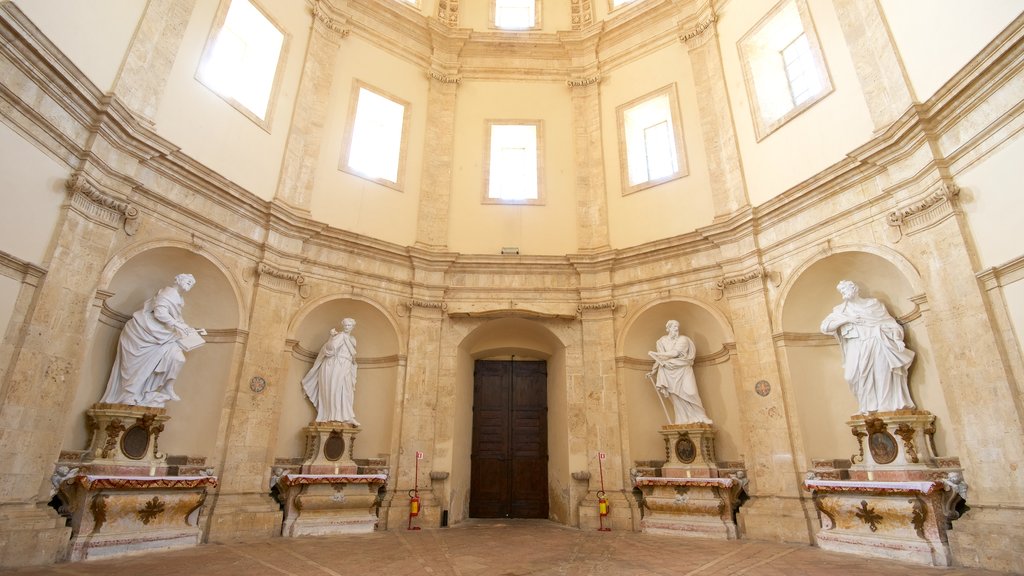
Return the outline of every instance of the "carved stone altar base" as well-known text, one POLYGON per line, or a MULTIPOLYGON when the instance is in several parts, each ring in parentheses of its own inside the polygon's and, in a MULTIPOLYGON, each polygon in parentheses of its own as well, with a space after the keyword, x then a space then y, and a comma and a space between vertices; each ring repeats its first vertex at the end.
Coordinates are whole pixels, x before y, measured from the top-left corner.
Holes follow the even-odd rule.
POLYGON ((958 459, 938 457, 932 439, 935 429, 935 416, 925 411, 902 410, 854 416, 848 423, 859 448, 849 461, 819 461, 803 486, 812 493, 821 526, 816 536, 819 548, 937 566, 948 566, 953 563, 946 537, 952 521, 959 517, 958 506, 963 504, 967 488, 963 481, 958 459))
POLYGON ((344 474, 338 475, 286 474, 276 483, 285 504, 285 517, 282 527, 282 535, 288 537, 373 532, 377 523, 377 517, 374 512, 377 502, 379 488, 386 484, 387 478, 386 474, 344 474))
POLYGON ((108 557, 145 551, 197 546, 203 537, 198 517, 208 489, 217 487, 217 478, 210 476, 176 476, 136 477, 80 474, 64 480, 60 486, 61 497, 71 511, 72 535, 69 560, 74 561, 108 557))
POLYGON ((647 511, 641 523, 641 531, 645 533, 681 535, 720 539, 734 539, 738 537, 733 511, 738 507, 742 486, 739 480, 732 478, 637 477, 636 485, 644 494, 644 505, 647 511))
POLYGON ((158 438, 169 418, 163 408, 136 406, 117 404, 97 403, 85 412, 90 438, 87 453, 83 457, 83 462, 88 462, 90 472, 94 474, 161 475, 166 473, 166 456, 159 451, 158 438))
POLYGON ((353 460, 353 448, 355 437, 362 429, 348 424, 337 422, 314 422, 305 428, 307 442, 302 467, 302 474, 338 475, 343 474, 355 474, 358 469, 357 463, 353 460))

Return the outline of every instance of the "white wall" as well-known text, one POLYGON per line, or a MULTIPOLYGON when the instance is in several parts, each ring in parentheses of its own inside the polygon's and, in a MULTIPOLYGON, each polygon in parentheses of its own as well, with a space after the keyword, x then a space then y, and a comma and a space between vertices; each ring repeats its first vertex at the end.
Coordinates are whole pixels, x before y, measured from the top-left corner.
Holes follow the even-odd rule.
POLYGON ((15 3, 50 40, 101 90, 106 92, 112 89, 123 60, 147 3, 145 0, 96 0, 80 1, 58 0, 16 0, 15 3))
POLYGON ((960 0, 879 0, 918 101, 925 102, 950 78, 958 71, 1015 18, 1024 11, 1024 0, 986 0, 979 2, 964 2, 960 0))

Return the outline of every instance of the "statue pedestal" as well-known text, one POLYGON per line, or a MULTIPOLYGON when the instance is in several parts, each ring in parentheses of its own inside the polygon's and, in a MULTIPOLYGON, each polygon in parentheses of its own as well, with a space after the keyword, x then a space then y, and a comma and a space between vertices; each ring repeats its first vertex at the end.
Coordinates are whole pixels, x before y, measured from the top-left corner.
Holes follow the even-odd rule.
POLYGON ((386 484, 387 478, 386 474, 341 474, 337 475, 295 474, 285 474, 277 483, 285 505, 285 516, 281 535, 288 537, 373 532, 377 523, 376 508, 379 488, 386 484))
POLYGON ((902 410, 855 416, 847 423, 858 443, 858 450, 849 461, 827 461, 819 463, 804 483, 804 488, 812 493, 821 526, 816 536, 818 546, 825 549, 937 566, 949 566, 953 561, 947 541, 947 533, 966 494, 958 459, 937 457, 932 439, 935 429, 935 416, 925 411, 902 410))
POLYGON ((666 477, 705 478, 718 476, 714 448, 714 425, 703 423, 692 423, 690 424, 675 424, 663 425, 659 432, 664 438, 668 459, 662 469, 662 475, 666 477))
POLYGON ((159 452, 158 438, 169 418, 166 414, 166 409, 161 408, 115 404, 97 403, 85 412, 90 437, 88 450, 81 461, 89 463, 89 471, 94 474, 129 475, 143 474, 150 476, 167 473, 166 456, 159 452))
POLYGON ((351 425, 338 422, 313 422, 305 428, 307 442, 302 467, 302 474, 338 475, 353 474, 357 473, 358 467, 352 456, 355 437, 362 429, 351 425))
POLYGON ((199 516, 209 488, 217 487, 217 478, 210 476, 167 476, 139 477, 78 474, 62 482, 60 489, 62 498, 72 512, 72 532, 69 560, 74 561, 108 557, 145 551, 198 546, 202 538, 199 516))
MULTIPOLYGON (((745 485, 745 474, 740 464, 726 469, 720 468, 715 458, 713 425, 704 423, 662 425, 660 432, 665 442, 668 459, 660 469, 653 470, 654 476, 646 475, 636 476, 634 484, 643 494, 643 506, 646 511, 641 522, 641 531, 647 533, 679 535, 721 539, 734 539, 738 537, 735 514, 740 505, 745 485)), ((652 470, 648 468, 644 471, 649 474, 652 470)))

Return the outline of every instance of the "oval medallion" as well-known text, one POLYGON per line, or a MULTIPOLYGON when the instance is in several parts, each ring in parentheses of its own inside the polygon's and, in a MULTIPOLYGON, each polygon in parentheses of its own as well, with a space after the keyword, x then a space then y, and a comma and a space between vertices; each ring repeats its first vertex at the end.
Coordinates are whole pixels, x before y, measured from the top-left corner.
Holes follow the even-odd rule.
POLYGON ((870 434, 868 438, 868 442, 871 455, 876 464, 888 464, 894 461, 898 454, 898 447, 895 438, 887 432, 883 431, 875 431, 870 434))
POLYGON ((341 434, 336 431, 332 431, 327 439, 324 443, 324 457, 328 460, 333 461, 337 461, 344 455, 345 447, 345 442, 341 434))
POLYGON ((123 435, 121 439, 121 449, 125 456, 131 459, 136 460, 142 459, 146 454, 149 442, 149 434, 147 429, 137 424, 130 427, 123 435))
POLYGON ((768 395, 771 390, 771 386, 769 382, 765 380, 761 380, 756 382, 754 388, 755 391, 758 395, 763 397, 768 395))
POLYGON ((687 436, 682 436, 677 441, 675 445, 675 450, 677 458, 683 463, 688 464, 694 462, 696 455, 696 447, 692 440, 687 436))

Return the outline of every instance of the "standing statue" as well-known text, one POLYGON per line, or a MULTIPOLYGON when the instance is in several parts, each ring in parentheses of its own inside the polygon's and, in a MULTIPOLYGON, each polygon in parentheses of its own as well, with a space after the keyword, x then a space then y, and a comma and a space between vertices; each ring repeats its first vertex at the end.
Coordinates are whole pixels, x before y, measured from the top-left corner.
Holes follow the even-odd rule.
POLYGON ((184 322, 182 312, 185 304, 183 295, 195 285, 195 278, 190 274, 180 274, 175 277, 175 284, 159 290, 156 295, 145 302, 143 308, 134 313, 125 326, 120 336, 115 361, 101 402, 164 408, 167 400, 181 400, 172 387, 185 362, 185 352, 205 343, 201 336, 207 331, 194 329, 184 322))
POLYGON ((357 368, 356 359, 356 340, 351 334, 357 322, 351 318, 345 318, 342 322, 343 329, 341 333, 332 328, 328 339, 321 349, 311 369, 302 380, 303 389, 317 411, 316 422, 339 422, 359 426, 354 414, 354 393, 356 385, 357 368))
POLYGON ((660 337, 656 344, 657 350, 647 353, 655 361, 647 377, 653 379, 653 375, 657 375, 655 386, 661 396, 671 399, 674 415, 673 424, 704 423, 713 423, 706 414, 700 398, 693 369, 696 349, 692 339, 679 334, 679 321, 669 320, 666 325, 667 336, 660 337))
POLYGON ((839 342, 843 356, 844 376, 858 401, 860 414, 867 414, 879 411, 890 411, 915 408, 908 390, 908 369, 916 354, 904 346, 904 330, 877 299, 859 297, 859 288, 853 281, 843 280, 836 286, 843 298, 843 303, 836 306, 821 324, 821 332, 835 336, 839 342))

